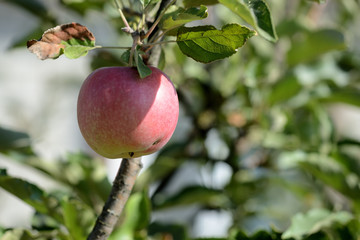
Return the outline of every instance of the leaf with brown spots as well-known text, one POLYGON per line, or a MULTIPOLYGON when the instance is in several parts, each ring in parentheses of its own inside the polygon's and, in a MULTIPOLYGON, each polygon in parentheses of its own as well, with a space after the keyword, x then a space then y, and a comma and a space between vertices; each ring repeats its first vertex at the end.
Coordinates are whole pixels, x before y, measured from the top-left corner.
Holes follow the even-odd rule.
POLYGON ((49 58, 54 59, 58 58, 63 52, 67 58, 74 59, 86 55, 88 51, 95 48, 95 38, 91 32, 84 26, 78 23, 74 23, 65 24, 57 26, 46 31, 39 40, 31 40, 27 42, 27 47, 29 51, 37 55, 38 58, 42 60, 49 59, 49 58))

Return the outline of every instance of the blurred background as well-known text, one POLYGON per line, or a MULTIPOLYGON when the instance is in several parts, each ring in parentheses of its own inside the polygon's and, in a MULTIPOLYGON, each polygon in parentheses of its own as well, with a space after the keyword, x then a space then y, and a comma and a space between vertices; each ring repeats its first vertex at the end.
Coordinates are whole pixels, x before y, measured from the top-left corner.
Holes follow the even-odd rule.
MULTIPOLYGON (((360 201, 360 30, 360 3, 356 0, 339 1, 267 0, 279 40, 274 44, 259 36, 253 37, 231 58, 204 65, 184 56, 175 43, 163 46, 161 67, 173 81, 178 91, 180 103, 180 119, 173 138, 161 152, 143 158, 144 167, 133 192, 146 190, 152 210, 146 229, 151 236, 172 236, 164 239, 181 239, 203 237, 225 237, 234 229, 250 235, 262 230, 279 232, 292 237, 297 236, 290 228, 300 216, 313 220, 311 214, 327 213, 331 220, 327 219, 333 231, 326 231, 322 228, 305 231, 306 235, 331 236, 355 236, 359 233, 360 201), (338 218, 338 212, 347 216, 338 218), (343 231, 337 230, 338 223, 343 231)), ((79 131, 76 118, 77 95, 83 81, 94 69, 104 66, 125 65, 120 59, 122 50, 96 50, 79 59, 70 60, 61 55, 60 59, 40 61, 26 49, 26 41, 39 38, 45 30, 63 23, 77 22, 88 27, 94 33, 98 46, 130 46, 131 40, 121 32, 122 23, 111 1, 99 0, 84 1, 80 0, 0 0, 0 168, 6 169, 6 175, 32 183, 50 194, 61 193, 83 201, 98 213, 121 161, 100 158, 87 146, 79 131)), ((20 190, 2 183, 0 190, 0 229, 37 229, 39 234, 44 226, 60 229, 56 224, 51 225, 37 208, 19 194, 13 194, 20 190)), ((221 4, 209 6, 209 17, 199 24, 211 24, 219 28, 224 24, 234 22, 245 24, 242 19, 221 4)))

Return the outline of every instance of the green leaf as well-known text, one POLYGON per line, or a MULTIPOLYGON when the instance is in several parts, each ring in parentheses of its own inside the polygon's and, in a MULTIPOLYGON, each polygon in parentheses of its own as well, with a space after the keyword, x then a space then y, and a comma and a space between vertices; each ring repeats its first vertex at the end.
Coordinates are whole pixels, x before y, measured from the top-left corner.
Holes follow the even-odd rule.
POLYGON ((342 50, 346 48, 344 36, 341 32, 331 29, 325 29, 314 32, 307 32, 304 36, 296 38, 292 43, 292 48, 288 51, 287 56, 288 64, 295 65, 303 62, 307 62, 313 60, 322 55, 328 52, 336 50, 342 50))
POLYGON ((86 239, 91 230, 96 219, 93 211, 86 205, 82 202, 76 199, 70 199, 66 197, 61 201, 62 211, 63 209, 64 224, 67 228, 69 232, 74 239, 86 239))
MULTIPOLYGON (((190 8, 185 10, 185 9, 178 7, 177 6, 176 10, 166 14, 163 18, 161 25, 161 27, 164 31, 168 31, 174 29, 175 29, 189 22, 203 19, 207 17, 208 16, 207 7, 205 6, 200 6, 200 8, 190 8)), ((176 35, 176 32, 172 31, 171 32, 172 35, 176 35)))
MULTIPOLYGON (((178 168, 184 161, 182 159, 172 158, 174 157, 161 156, 161 151, 160 154, 156 159, 154 163, 141 174, 138 178, 134 187, 134 189, 139 190, 143 189, 147 187, 151 184, 164 179, 178 168)), ((183 150, 184 145, 181 145, 181 150, 183 150)), ((172 148, 168 147, 164 149, 168 150, 172 148)))
POLYGON ((32 217, 31 221, 31 225, 33 229, 42 230, 51 230, 58 229, 60 228, 62 224, 57 221, 53 218, 47 215, 36 211, 32 217))
POLYGON ((344 103, 360 107, 360 91, 358 91, 354 89, 342 89, 334 92, 328 96, 320 99, 322 102, 337 103, 344 103))
POLYGON ((270 41, 275 42, 277 39, 277 35, 274 27, 272 22, 272 18, 268 7, 265 1, 261 0, 219 0, 219 2, 228 8, 256 29, 256 30, 261 36, 270 41))
POLYGON ((144 78, 150 75, 151 75, 152 72, 150 68, 146 65, 144 63, 139 53, 135 49, 135 54, 136 66, 139 74, 141 78, 144 78))
POLYGON ((1 238, 1 240, 44 240, 48 239, 44 236, 43 238, 37 231, 33 231, 24 229, 17 228, 15 229, 9 230, 5 232, 3 236, 0 236, 1 238))
MULTIPOLYGON (((356 175, 358 177, 360 177, 360 161, 356 158, 352 157, 352 156, 345 152, 339 151, 334 151, 332 155, 333 158, 343 166, 345 167, 345 168, 348 172, 347 176, 353 176, 352 173, 356 175)), ((338 146, 345 145, 357 145, 357 147, 360 147, 360 142, 359 142, 355 140, 348 139, 344 139, 344 140, 338 143, 338 146)))
POLYGON ((218 4, 220 2, 217 0, 184 0, 183 3, 186 9, 187 8, 194 7, 198 7, 202 5, 206 6, 218 4))
POLYGON ((293 97, 298 93, 301 91, 302 87, 294 75, 285 78, 276 83, 271 90, 271 92, 268 99, 269 104, 272 105, 281 102, 285 101, 293 97))
POLYGON ((72 240, 72 238, 58 229, 45 230, 41 230, 41 231, 29 229, 16 228, 14 229, 10 229, 6 231, 2 236, 0 233, 0 236, 1 240, 47 240, 51 239, 62 240, 72 240))
POLYGON ((143 7, 144 8, 149 7, 147 6, 155 4, 160 0, 140 0, 141 3, 143 7))
POLYGON ((292 218, 291 225, 283 234, 282 237, 284 239, 293 238, 297 240, 303 239, 303 237, 319 232, 326 229, 331 229, 333 225, 338 224, 344 225, 350 222, 354 217, 349 213, 344 211, 336 212, 331 212, 326 209, 311 209, 307 214, 299 213, 292 218))
POLYGON ((68 8, 77 12, 83 15, 88 11, 91 9, 94 9, 101 10, 104 6, 106 2, 107 1, 101 0, 61 0, 60 2, 68 8))
POLYGON ((191 186, 184 189, 173 196, 166 198, 163 196, 156 196, 154 202, 154 207, 158 209, 163 208, 178 206, 183 206, 193 204, 202 204, 206 206, 215 207, 220 207, 226 205, 227 201, 228 201, 227 197, 223 193, 223 191, 219 190, 211 189, 199 186, 191 186))
POLYGON ((0 173, 0 187, 17 197, 31 206, 37 211, 49 215, 61 222, 62 217, 61 217, 58 200, 55 197, 48 194, 41 189, 35 185, 24 180, 7 175, 6 171, 2 170, 0 173))
POLYGON ((88 39, 86 40, 82 40, 74 38, 71 38, 71 39, 65 42, 66 41, 62 41, 62 43, 64 46, 64 54, 67 58, 71 59, 75 59, 80 57, 83 56, 87 55, 88 51, 89 51, 95 48, 95 41, 92 41, 88 39))
POLYGON ((164 223, 155 222, 151 223, 148 229, 148 235, 151 236, 157 236, 162 234, 166 235, 164 236, 170 235, 169 239, 178 240, 189 240, 188 234, 185 226, 184 225, 176 224, 164 223))
POLYGON ((130 50, 126 50, 120 57, 120 60, 125 63, 129 63, 130 55, 130 50))
POLYGON ((111 185, 108 180, 105 168, 101 159, 95 158, 92 157, 83 153, 73 153, 67 155, 66 158, 56 161, 44 161, 38 158, 20 158, 16 159, 21 163, 38 170, 45 174, 50 178, 57 181, 62 184, 64 184, 72 189, 79 197, 83 201, 90 206, 95 207, 102 203, 106 200, 111 189, 111 185))
POLYGON ((28 155, 32 155, 34 154, 31 148, 30 142, 30 138, 28 134, 21 132, 10 130, 0 127, 0 152, 3 153, 7 154, 12 151, 14 151, 22 153, 28 155))
POLYGON ((211 26, 185 27, 181 27, 178 32, 177 39, 177 43, 181 51, 186 55, 200 62, 207 63, 228 57, 236 53, 237 49, 244 45, 247 39, 253 36, 255 32, 243 26, 236 24, 229 24, 224 26, 221 30, 217 30, 215 27, 211 26))
POLYGON ((44 18, 48 16, 48 12, 49 12, 45 5, 42 1, 36 0, 29 1, 25 0, 5 0, 5 1, 19 6, 36 16, 44 18))
POLYGON ((346 165, 343 164, 335 159, 330 157, 326 157, 318 154, 309 154, 303 161, 299 161, 298 165, 307 173, 311 174, 317 179, 341 193, 346 196, 354 200, 354 201, 360 199, 360 181, 358 176, 348 170, 346 165))
POLYGON ((316 102, 312 102, 301 107, 296 108, 287 114, 287 122, 286 131, 289 131, 298 138, 301 148, 310 151, 317 151, 320 143, 327 143, 331 142, 334 132, 334 127, 330 118, 329 114, 325 111, 324 107, 316 102))
POLYGON ((281 240, 281 234, 276 232, 273 230, 270 232, 269 232, 262 230, 255 233, 250 236, 242 231, 236 230, 232 230, 230 239, 239 240, 281 240))
POLYGON ((327 1, 325 0, 308 0, 308 1, 320 3, 324 3, 327 1))
POLYGON ((217 0, 183 0, 183 5, 184 3, 185 8, 196 7, 203 5, 207 5, 206 6, 218 4, 220 2, 217 0))

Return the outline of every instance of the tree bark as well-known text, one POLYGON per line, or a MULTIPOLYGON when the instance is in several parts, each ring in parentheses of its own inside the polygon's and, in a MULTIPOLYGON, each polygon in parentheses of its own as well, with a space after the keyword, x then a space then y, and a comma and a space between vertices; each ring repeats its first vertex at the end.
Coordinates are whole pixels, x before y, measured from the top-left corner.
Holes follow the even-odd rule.
POLYGON ((107 239, 113 230, 120 216, 135 183, 136 178, 142 167, 141 158, 124 158, 121 163, 120 167, 113 183, 113 186, 110 194, 105 204, 101 213, 98 217, 94 227, 87 239, 90 240, 103 240, 107 239))

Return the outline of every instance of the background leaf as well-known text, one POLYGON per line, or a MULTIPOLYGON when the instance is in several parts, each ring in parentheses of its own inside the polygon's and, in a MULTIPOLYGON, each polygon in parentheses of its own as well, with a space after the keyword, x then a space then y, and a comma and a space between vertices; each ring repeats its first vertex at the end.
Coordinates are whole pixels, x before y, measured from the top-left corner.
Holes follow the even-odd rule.
POLYGON ((293 41, 293 47, 288 51, 287 57, 289 64, 293 65, 298 64, 303 62, 307 62, 315 59, 321 55, 330 51, 338 50, 342 50, 346 48, 344 37, 342 33, 336 30, 330 29, 323 29, 317 31, 305 33, 302 38, 298 38, 293 41))
POLYGON ((33 155, 33 152, 30 143, 30 137, 28 134, 21 132, 10 130, 0 127, 0 152, 5 154, 9 153, 13 151, 19 152, 28 155, 33 155))
POLYGON ((218 0, 184 0, 183 3, 186 8, 193 7, 197 7, 203 5, 207 6, 210 5, 218 4, 219 3, 218 0))
POLYGON ((320 100, 324 102, 331 103, 339 102, 352 105, 355 106, 360 107, 360 91, 355 89, 344 89, 336 91, 335 91, 328 96, 326 97, 321 98, 320 100))
POLYGON ((63 212, 64 224, 67 228, 74 240, 75 239, 86 239, 88 235, 91 231, 94 223, 96 219, 94 213, 90 208, 80 201, 73 199, 64 198, 61 202, 63 212))
POLYGON ((270 41, 274 42, 277 40, 277 36, 272 20, 271 14, 269 9, 266 3, 262 0, 254 0, 256 1, 250 0, 219 0, 220 3, 224 5, 251 25, 256 29, 261 36, 270 41))
POLYGON ((290 227, 282 236, 283 239, 293 238, 297 240, 303 239, 304 236, 310 235, 326 229, 331 229, 334 225, 338 223, 345 224, 352 220, 353 216, 347 212, 344 211, 332 213, 325 209, 314 209, 309 211, 309 212, 305 214, 299 213, 292 218, 292 223, 290 227))
POLYGON ((8 175, 4 169, 0 173, 0 186, 5 190, 14 195, 34 208, 38 211, 45 214, 51 216, 57 220, 61 222, 62 217, 60 213, 59 202, 57 198, 48 194, 41 189, 35 185, 24 180, 17 178, 12 177, 8 175))
POLYGON ((293 97, 298 93, 301 91, 302 87, 295 76, 288 76, 278 82, 274 86, 271 90, 269 97, 269 104, 273 104, 280 103, 280 102, 288 100, 293 97))
MULTIPOLYGON (((164 16, 162 19, 161 28, 167 31, 178 28, 179 27, 189 22, 204 19, 208 16, 207 9, 207 7, 203 6, 198 7, 200 8, 187 8, 189 9, 177 8, 176 10, 166 14, 164 16)), ((172 31, 170 35, 176 35, 177 32, 172 31)))
POLYGON ((192 204, 201 204, 207 207, 217 208, 218 207, 222 207, 226 205, 228 199, 224 196, 222 191, 218 190, 210 189, 204 187, 198 186, 191 186, 185 188, 177 194, 168 198, 164 197, 166 196, 157 197, 164 200, 159 202, 155 200, 154 204, 155 204, 154 208, 160 209, 169 207, 182 206, 192 204))

